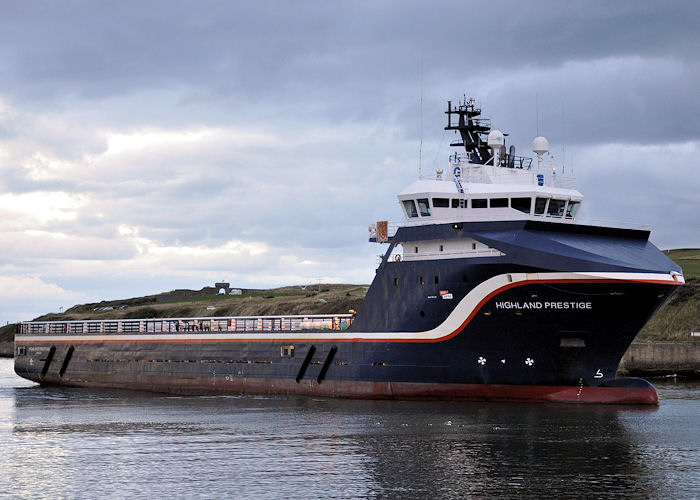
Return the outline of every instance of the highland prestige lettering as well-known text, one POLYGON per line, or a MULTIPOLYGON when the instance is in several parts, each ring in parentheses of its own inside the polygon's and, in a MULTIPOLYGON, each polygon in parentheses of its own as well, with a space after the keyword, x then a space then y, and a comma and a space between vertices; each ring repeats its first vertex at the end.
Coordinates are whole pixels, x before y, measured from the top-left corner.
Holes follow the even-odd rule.
POLYGON ((526 309, 565 310, 588 310, 592 309, 592 302, 556 301, 558 302, 538 302, 540 301, 530 302, 500 301, 502 302, 496 302, 496 309, 517 309, 521 310, 526 309))

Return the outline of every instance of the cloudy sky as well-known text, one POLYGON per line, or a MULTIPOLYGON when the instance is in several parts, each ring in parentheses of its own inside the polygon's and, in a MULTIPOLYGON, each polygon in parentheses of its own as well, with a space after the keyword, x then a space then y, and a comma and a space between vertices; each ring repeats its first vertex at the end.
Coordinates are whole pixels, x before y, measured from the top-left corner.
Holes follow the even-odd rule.
POLYGON ((452 136, 443 131, 445 101, 473 95, 495 127, 505 131, 520 153, 528 154, 537 129, 548 137, 555 159, 578 177, 578 188, 586 197, 584 216, 652 224, 652 241, 661 248, 700 247, 700 4, 696 2, 446 2, 376 1, 367 2, 33 1, 0 1, 0 322, 22 320, 82 302, 129 297, 181 288, 200 288, 222 278, 241 288, 328 282, 370 283, 382 247, 367 242, 367 226, 376 220, 400 220, 396 194, 416 178, 422 128, 424 173, 445 165, 452 136))

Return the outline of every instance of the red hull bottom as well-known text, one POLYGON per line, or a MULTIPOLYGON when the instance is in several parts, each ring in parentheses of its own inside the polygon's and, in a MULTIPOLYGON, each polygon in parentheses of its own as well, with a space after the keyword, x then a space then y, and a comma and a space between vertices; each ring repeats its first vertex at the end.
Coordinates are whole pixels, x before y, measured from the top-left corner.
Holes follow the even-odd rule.
POLYGON ((303 380, 298 383, 288 379, 243 379, 224 377, 124 376, 95 374, 88 377, 41 377, 35 381, 43 384, 88 387, 112 388, 192 395, 229 395, 234 394, 269 395, 305 395, 342 398, 371 399, 486 401, 503 402, 538 402, 658 405, 658 395, 653 387, 603 387, 581 386, 513 385, 504 385, 384 382, 328 380, 318 383, 314 380, 303 380))

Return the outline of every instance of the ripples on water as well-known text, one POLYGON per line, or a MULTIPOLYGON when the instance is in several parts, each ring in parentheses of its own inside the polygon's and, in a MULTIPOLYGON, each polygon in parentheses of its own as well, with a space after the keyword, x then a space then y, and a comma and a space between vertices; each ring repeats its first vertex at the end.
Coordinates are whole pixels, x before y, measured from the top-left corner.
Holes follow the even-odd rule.
POLYGON ((460 498, 471 497, 700 498, 700 385, 694 384, 657 383, 662 400, 659 408, 595 406, 329 400, 299 397, 184 397, 120 391, 38 387, 13 375, 12 360, 0 360, 0 496, 28 498, 162 497, 309 498, 460 498))

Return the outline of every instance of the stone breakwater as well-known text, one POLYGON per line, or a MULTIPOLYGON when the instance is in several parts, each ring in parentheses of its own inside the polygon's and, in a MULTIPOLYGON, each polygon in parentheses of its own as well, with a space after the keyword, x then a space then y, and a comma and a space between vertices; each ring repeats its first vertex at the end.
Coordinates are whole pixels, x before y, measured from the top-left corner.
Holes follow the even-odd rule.
POLYGON ((4 342, 0 342, 0 357, 13 357, 14 351, 14 342, 10 341, 2 341, 4 342))
POLYGON ((618 374, 646 376, 676 374, 700 379, 700 342, 675 343, 671 342, 651 342, 649 343, 633 343, 623 357, 618 370, 618 374))

